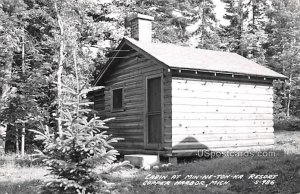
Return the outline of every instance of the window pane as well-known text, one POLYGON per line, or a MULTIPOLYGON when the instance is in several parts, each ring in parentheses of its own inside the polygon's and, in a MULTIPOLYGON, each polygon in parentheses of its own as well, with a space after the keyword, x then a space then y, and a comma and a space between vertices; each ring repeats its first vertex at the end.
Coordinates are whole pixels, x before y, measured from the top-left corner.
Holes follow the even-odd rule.
POLYGON ((121 89, 115 89, 117 90, 113 90, 113 109, 119 109, 123 107, 123 90, 121 89))
POLYGON ((148 143, 160 143, 161 141, 161 124, 162 126, 161 119, 161 114, 156 114, 158 115, 149 115, 148 118, 148 143))
POLYGON ((148 79, 148 112, 156 111, 160 111, 161 109, 161 79, 159 76, 158 78, 148 79))

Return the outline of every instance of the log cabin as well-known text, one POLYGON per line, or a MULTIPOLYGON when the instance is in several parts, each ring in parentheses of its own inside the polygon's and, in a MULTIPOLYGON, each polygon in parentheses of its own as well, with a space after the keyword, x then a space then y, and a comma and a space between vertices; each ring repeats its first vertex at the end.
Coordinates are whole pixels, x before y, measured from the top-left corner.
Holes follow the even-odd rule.
POLYGON ((169 157, 175 157, 195 154, 199 149, 206 149, 219 151, 248 150, 259 150, 272 148, 274 143, 273 124, 273 92, 272 81, 279 79, 285 79, 285 76, 234 53, 206 50, 161 43, 152 43, 151 38, 151 24, 153 17, 137 14, 130 20, 131 30, 131 38, 124 38, 114 52, 102 72, 95 81, 94 85, 106 87, 93 93, 94 107, 101 119, 115 117, 112 122, 108 123, 109 128, 108 133, 125 139, 113 145, 123 154, 156 154, 169 157))

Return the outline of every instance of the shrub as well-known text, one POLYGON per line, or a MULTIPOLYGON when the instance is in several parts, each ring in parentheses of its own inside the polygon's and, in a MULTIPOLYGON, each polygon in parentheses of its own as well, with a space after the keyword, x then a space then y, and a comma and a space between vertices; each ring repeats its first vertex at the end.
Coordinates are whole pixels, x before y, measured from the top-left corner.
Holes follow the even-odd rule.
POLYGON ((300 118, 292 116, 288 117, 283 118, 285 119, 278 120, 280 119, 275 119, 274 126, 274 130, 277 131, 281 130, 294 131, 300 130, 300 118))
POLYGON ((15 160, 15 165, 21 167, 26 167, 39 166, 43 165, 43 163, 41 159, 39 158, 34 157, 30 155, 26 155, 23 157, 16 157, 15 160))
POLYGON ((27 155, 27 154, 21 157, 20 155, 12 154, 2 154, 4 155, 0 155, 0 166, 2 165, 6 165, 8 164, 13 165, 17 167, 25 167, 40 166, 42 163, 42 161, 37 158, 36 158, 31 155, 27 155))
MULTIPOLYGON (((116 166, 112 167, 111 163, 115 161, 118 153, 110 144, 119 140, 107 134, 104 130, 108 128, 105 124, 107 120, 101 120, 99 117, 87 118, 91 110, 87 108, 91 103, 84 98, 84 95, 91 90, 77 90, 64 86, 66 88, 63 105, 63 109, 61 113, 62 125, 62 132, 58 135, 54 133, 55 130, 47 126, 43 126, 41 131, 31 130, 36 133, 35 139, 43 142, 44 146, 43 150, 38 153, 43 158, 43 162, 48 167, 53 178, 47 180, 43 188, 45 193, 98 193, 107 192, 112 189, 115 184, 109 184, 102 175, 112 170, 116 169, 116 166), (100 174, 96 174, 94 169, 97 165, 102 165, 103 170, 100 174)), ((121 165, 127 164, 123 162, 121 165)))

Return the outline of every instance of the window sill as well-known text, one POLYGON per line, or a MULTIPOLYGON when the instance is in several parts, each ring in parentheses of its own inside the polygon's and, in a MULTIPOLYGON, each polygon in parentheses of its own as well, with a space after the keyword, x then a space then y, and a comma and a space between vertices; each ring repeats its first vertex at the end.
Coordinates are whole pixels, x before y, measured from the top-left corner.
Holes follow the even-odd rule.
POLYGON ((126 110, 123 108, 118 108, 120 109, 115 109, 111 110, 112 113, 117 112, 124 112, 126 110))

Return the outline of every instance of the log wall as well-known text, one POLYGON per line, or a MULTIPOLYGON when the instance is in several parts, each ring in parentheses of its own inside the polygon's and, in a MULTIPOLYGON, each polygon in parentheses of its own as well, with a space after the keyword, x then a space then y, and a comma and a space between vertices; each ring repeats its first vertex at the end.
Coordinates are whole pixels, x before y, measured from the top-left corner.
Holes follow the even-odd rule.
MULTIPOLYGON (((103 118, 109 118, 113 117, 116 119, 107 124, 109 127, 108 132, 112 134, 116 137, 125 138, 114 145, 120 152, 128 154, 129 153, 156 153, 157 150, 146 150, 144 138, 145 134, 145 117, 144 113, 145 109, 145 94, 146 96, 145 79, 145 75, 155 75, 163 73, 163 88, 171 88, 171 75, 162 65, 158 65, 147 59, 142 57, 135 57, 121 60, 118 64, 114 64, 114 68, 109 72, 109 76, 106 78, 104 83, 105 89, 102 91, 97 91, 94 95, 94 109, 98 111, 98 115, 103 118), (124 111, 114 112, 111 111, 111 90, 115 87, 122 87, 124 95, 124 111)), ((164 98, 165 108, 163 109, 164 113, 164 122, 163 130, 164 130, 162 150, 171 152, 171 97, 170 90, 164 90, 164 98)))
POLYGON ((261 84, 254 84, 238 82, 209 80, 172 77, 172 148, 174 153, 177 153, 181 150, 187 150, 204 148, 214 150, 242 150, 271 148, 274 143, 273 126, 273 89, 271 85, 261 84))

